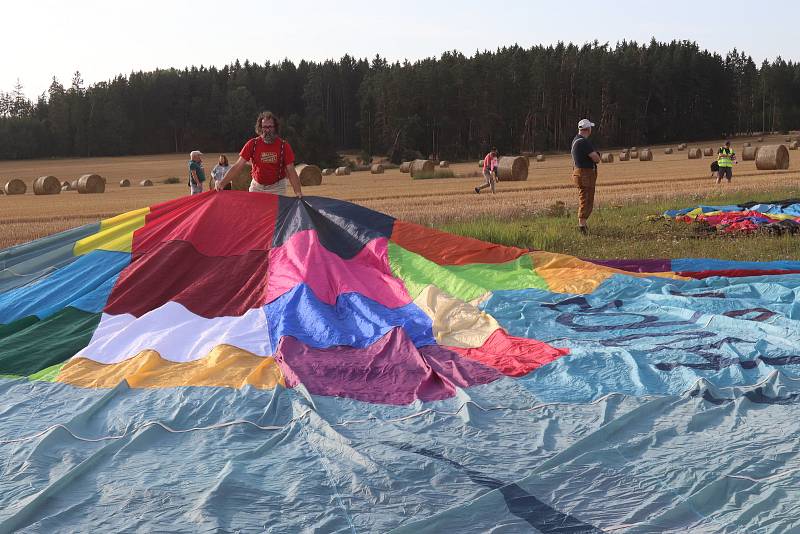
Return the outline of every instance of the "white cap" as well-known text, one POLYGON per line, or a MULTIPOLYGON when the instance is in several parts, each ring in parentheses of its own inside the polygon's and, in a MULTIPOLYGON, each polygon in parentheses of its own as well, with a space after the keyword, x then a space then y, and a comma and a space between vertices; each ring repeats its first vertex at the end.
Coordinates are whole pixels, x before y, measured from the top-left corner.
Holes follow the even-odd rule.
POLYGON ((596 125, 589 120, 584 118, 585 119, 581 119, 578 123, 578 128, 581 129, 586 129, 591 128, 595 126, 596 125))
POLYGON ((203 156, 203 154, 201 151, 197 150, 194 150, 190 152, 190 159, 193 159, 195 155, 199 156, 203 156))

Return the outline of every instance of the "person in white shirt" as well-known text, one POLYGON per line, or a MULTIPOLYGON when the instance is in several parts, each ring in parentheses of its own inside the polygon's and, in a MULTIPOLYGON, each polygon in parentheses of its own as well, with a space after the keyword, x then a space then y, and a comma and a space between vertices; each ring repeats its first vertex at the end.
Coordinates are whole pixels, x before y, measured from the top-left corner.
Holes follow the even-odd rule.
MULTIPOLYGON (((218 163, 212 170, 212 177, 214 181, 214 186, 221 182, 230 167, 226 154, 220 154, 218 159, 218 163)), ((225 187, 226 190, 230 190, 232 186, 229 182, 225 187)))

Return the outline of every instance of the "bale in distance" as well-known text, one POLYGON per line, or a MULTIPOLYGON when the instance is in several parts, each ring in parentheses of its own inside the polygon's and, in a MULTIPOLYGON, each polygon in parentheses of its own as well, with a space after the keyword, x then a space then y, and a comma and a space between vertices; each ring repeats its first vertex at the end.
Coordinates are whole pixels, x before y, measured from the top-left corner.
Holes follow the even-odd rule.
POLYGON ((798 141, 794 141, 792 142, 791 142, 788 148, 790 150, 797 150, 798 148, 798 141))
POLYGON ((536 160, 537 162, 541 162, 545 161, 545 156, 542 154, 537 154, 536 156, 536 160))
POLYGON ((762 143, 763 141, 763 137, 759 137, 757 140, 758 143, 762 143))
POLYGON ((670 147, 664 149, 664 154, 673 154, 673 149, 670 147))
POLYGON ((499 159, 498 163, 497 172, 498 180, 507 181, 526 181, 528 178, 528 158, 521 156, 504 156, 499 159))
POLYGON ((703 155, 706 156, 713 156, 714 154, 713 148, 707 147, 703 149, 703 155))
POLYGON ((630 158, 636 160, 634 159, 638 159, 639 155, 638 151, 631 151, 630 153, 629 151, 630 158))
POLYGON ((444 160, 439 162, 439 167, 442 168, 449 168, 450 164, 449 161, 444 160))
POLYGON ((334 173, 334 169, 330 168, 326 168, 322 170, 322 175, 324 176, 328 176, 333 174, 334 173))
POLYGON ((124 179, 119 182, 119 186, 122 187, 130 187, 131 183, 129 179, 124 179))
MULTIPOLYGON (((400 172, 403 173, 409 173, 410 171, 410 167, 412 163, 411 161, 405 161, 401 163, 400 168, 400 172)), ((481 163, 482 165, 482 160, 481 163)))
POLYGON ((338 167, 335 171, 335 175, 338 176, 343 176, 350 175, 351 172, 349 167, 345 166, 341 167, 338 167))
POLYGON ((619 161, 628 161, 629 159, 629 153, 626 151, 622 151, 619 155, 619 161))
POLYGON ((745 142, 744 144, 743 142, 743 147, 750 147, 751 145, 751 143, 749 142, 745 142))
POLYGON ((62 185, 60 181, 55 176, 42 176, 35 179, 33 183, 33 191, 35 195, 49 195, 60 194, 62 185))
POLYGON ((760 147, 756 156, 756 168, 759 170, 781 170, 789 168, 789 154, 785 145, 782 144, 778 145, 768 145, 760 147))
POLYGON ((248 162, 242 170, 238 174, 234 175, 231 181, 231 190, 240 191, 248 191, 252 182, 251 171, 252 173, 252 165, 248 162))
POLYGON ((639 160, 642 161, 652 161, 653 159, 653 155, 651 150, 646 148, 647 149, 642 149, 639 153, 639 160))
POLYGON ((680 151, 682 151, 686 149, 687 148, 687 144, 685 143, 680 143, 677 148, 680 151))
POLYGON ((78 180, 74 180, 70 182, 70 186, 72 190, 77 190, 78 180))
POLYGON ((750 147, 744 147, 742 153, 742 161, 752 161, 756 159, 757 154, 760 147, 748 146, 750 147))
POLYGON ((322 174, 320 169, 317 165, 299 164, 295 168, 302 186, 317 186, 322 184, 322 174))
POLYGON ((20 195, 25 194, 27 190, 27 186, 23 180, 17 179, 12 179, 6 183, 3 189, 6 195, 20 195))
POLYGON ((418 159, 413 161, 410 167, 410 174, 412 178, 413 178, 422 174, 428 174, 433 175, 435 172, 435 163, 431 160, 426 160, 418 159))
POLYGON ((72 189, 71 184, 69 181, 63 181, 61 184, 62 191, 68 191, 72 189))
POLYGON ((601 162, 606 163, 613 163, 614 161, 614 157, 613 153, 605 153, 601 155, 601 162))
POLYGON ((631 147, 629 151, 632 152, 637 152, 638 154, 639 148, 635 146, 634 146, 632 147, 631 147))
POLYGON ((153 186, 153 182, 149 179, 145 179, 141 181, 140 182, 140 186, 143 187, 151 187, 153 186))
POLYGON ((80 177, 77 182, 77 189, 79 194, 93 194, 104 193, 105 189, 105 179, 98 175, 94 174, 88 174, 80 177))
POLYGON ((702 157, 700 148, 690 148, 688 151, 688 159, 699 159, 702 157))
POLYGON ((383 174, 384 172, 384 168, 382 164, 373 164, 370 169, 370 173, 373 174, 383 174))

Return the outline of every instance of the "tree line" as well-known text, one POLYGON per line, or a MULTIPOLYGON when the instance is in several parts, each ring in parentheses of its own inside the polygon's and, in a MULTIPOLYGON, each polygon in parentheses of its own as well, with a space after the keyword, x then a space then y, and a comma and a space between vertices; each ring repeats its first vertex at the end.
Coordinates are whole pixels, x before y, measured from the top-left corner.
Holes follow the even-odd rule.
POLYGON ((327 166, 336 164, 338 150, 358 150, 365 159, 374 154, 389 154, 394 162, 423 155, 452 160, 477 158, 494 145, 504 154, 567 150, 579 118, 590 117, 596 124, 596 144, 606 147, 686 141, 759 131, 785 131, 800 124, 800 64, 778 58, 756 65, 750 56, 735 49, 723 57, 689 41, 653 42, 635 43, 535 46, 527 49, 516 45, 466 56, 456 51, 443 53, 441 57, 391 63, 378 55, 370 61, 345 55, 339 61, 256 63, 238 61, 223 67, 197 67, 136 72, 86 87, 78 71, 67 88, 54 77, 49 89, 33 102, 25 97, 20 83, 10 92, 0 92, 0 159, 108 156, 190 151, 221 152, 238 150, 252 133, 257 112, 267 108, 282 118, 282 135, 291 141, 300 160, 327 166))

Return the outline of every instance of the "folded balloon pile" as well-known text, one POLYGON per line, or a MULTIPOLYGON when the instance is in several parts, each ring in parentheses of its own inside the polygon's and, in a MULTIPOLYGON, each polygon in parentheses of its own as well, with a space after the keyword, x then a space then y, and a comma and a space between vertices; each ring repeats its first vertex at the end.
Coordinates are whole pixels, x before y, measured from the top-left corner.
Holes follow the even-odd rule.
POLYGON ((705 225, 710 229, 720 232, 737 232, 750 233, 758 231, 773 234, 800 234, 800 199, 790 199, 768 202, 751 202, 735 205, 711 206, 700 206, 676 210, 669 210, 664 213, 665 217, 689 223, 700 223, 705 225))

